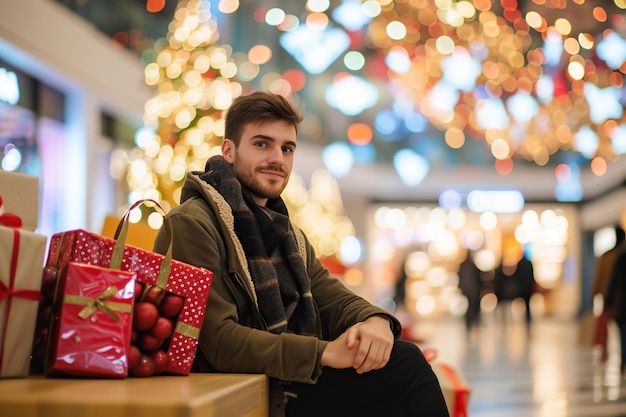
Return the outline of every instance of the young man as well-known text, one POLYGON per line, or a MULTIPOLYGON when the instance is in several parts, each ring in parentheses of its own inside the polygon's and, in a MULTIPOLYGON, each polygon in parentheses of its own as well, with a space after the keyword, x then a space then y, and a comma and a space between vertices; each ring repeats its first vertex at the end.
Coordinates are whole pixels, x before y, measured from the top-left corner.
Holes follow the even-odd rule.
MULTIPOLYGON (((301 117, 283 96, 257 92, 236 99, 226 114, 225 138, 221 147, 222 155, 208 159, 205 172, 189 172, 182 192, 181 204, 167 213, 173 227, 173 257, 182 261, 211 270, 214 276, 194 367, 195 372, 263 373, 270 377, 270 416, 378 416, 445 417, 448 413, 438 381, 418 347, 413 344, 397 340, 402 330, 396 318, 351 292, 323 267, 303 233, 291 224, 287 210, 280 196, 288 181, 293 166, 301 117)), ((166 233, 159 233, 154 249, 164 254, 170 241, 166 233)))

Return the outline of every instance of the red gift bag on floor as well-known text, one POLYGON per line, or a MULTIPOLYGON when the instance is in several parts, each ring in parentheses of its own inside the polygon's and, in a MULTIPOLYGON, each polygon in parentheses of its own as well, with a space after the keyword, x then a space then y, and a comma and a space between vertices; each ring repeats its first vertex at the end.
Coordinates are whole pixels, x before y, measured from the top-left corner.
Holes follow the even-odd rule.
POLYGON ((449 365, 435 361, 438 354, 437 350, 433 348, 421 348, 425 358, 429 363, 439 382, 450 417, 468 417, 469 397, 470 399, 471 389, 463 373, 458 369, 449 365))
POLYGON ((48 350, 46 360, 46 376, 71 375, 85 377, 100 377, 125 378, 128 374, 129 350, 133 317, 133 308, 136 273, 90 265, 70 262, 62 270, 57 290, 58 301, 54 307, 49 335, 48 350))
POLYGON ((432 363, 431 366, 439 381, 450 416, 451 417, 468 417, 468 411, 469 399, 471 391, 469 386, 462 373, 457 369, 449 365, 438 363, 432 363))

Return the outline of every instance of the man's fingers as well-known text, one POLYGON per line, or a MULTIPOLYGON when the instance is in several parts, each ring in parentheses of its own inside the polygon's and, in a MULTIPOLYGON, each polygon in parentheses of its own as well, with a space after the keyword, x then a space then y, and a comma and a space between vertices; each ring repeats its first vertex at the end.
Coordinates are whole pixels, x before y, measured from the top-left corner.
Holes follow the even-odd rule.
MULTIPOLYGON (((380 369, 386 365, 390 357, 390 349, 386 348, 385 345, 373 343, 369 343, 367 346, 367 350, 362 350, 360 349, 355 358, 353 367, 357 370, 358 373, 363 373, 375 370, 380 369)), ((361 341, 361 347, 365 347, 364 341, 361 341)))
POLYGON ((358 338, 358 333, 357 328, 353 327, 349 329, 348 329, 346 333, 346 346, 348 349, 352 349, 356 346, 358 338))

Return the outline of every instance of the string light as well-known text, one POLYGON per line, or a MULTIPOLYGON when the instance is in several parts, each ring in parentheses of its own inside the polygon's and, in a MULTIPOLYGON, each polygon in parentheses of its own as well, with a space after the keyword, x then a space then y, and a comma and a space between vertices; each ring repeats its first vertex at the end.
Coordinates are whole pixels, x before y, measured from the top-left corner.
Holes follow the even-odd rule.
POLYGON ((535 1, 522 10, 516 1, 500 1, 499 11, 496 2, 474 1, 438 2, 431 0, 395 0, 384 5, 369 25, 368 35, 377 47, 390 55, 402 47, 411 58, 410 68, 402 73, 391 69, 391 78, 400 81, 411 94, 416 105, 432 124, 443 131, 460 130, 487 141, 498 160, 508 157, 520 157, 540 165, 547 164, 551 156, 560 151, 575 151, 588 160, 598 156, 611 161, 624 152, 614 144, 622 139, 617 134, 606 130, 606 124, 626 125, 626 119, 620 97, 624 94, 624 64, 626 41, 620 35, 626 28, 622 1, 608 2, 592 8, 591 2, 563 0, 557 9, 554 2, 535 1), (402 36, 391 33, 389 27, 400 25, 413 28, 413 33, 402 36), (508 144, 509 151, 500 143, 496 151, 489 137, 497 137, 508 144), (558 130, 565 125, 572 130, 566 137, 558 130), (450 94, 450 101, 441 101, 442 94, 450 94))

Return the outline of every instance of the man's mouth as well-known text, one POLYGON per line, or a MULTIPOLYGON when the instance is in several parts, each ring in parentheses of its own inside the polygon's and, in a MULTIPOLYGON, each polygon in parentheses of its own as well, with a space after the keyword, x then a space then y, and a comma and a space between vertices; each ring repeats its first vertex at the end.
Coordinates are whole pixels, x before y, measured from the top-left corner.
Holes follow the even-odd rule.
POLYGON ((271 169, 263 169, 259 171, 263 174, 280 178, 284 178, 286 176, 285 175, 281 170, 271 169))

